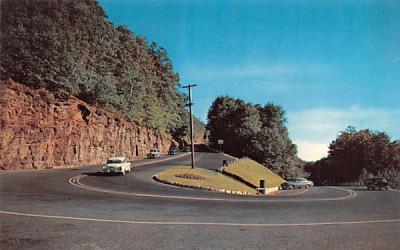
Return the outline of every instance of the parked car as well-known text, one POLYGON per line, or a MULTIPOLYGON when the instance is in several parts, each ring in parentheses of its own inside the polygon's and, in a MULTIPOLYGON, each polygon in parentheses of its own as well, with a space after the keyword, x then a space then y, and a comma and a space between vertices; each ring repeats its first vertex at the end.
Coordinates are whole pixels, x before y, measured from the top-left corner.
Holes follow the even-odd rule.
POLYGON ((106 166, 103 166, 102 168, 102 172, 105 174, 120 174, 124 175, 129 172, 131 171, 131 163, 127 161, 128 160, 124 157, 112 157, 107 160, 106 166))
POLYGON ((184 148, 183 146, 182 152, 190 152, 191 151, 191 147, 189 146, 185 146, 184 148))
POLYGON ((152 158, 156 159, 161 157, 161 154, 160 149, 156 148, 154 150, 153 148, 147 156, 148 158, 152 158))
POLYGON ((308 189, 310 187, 314 185, 313 182, 308 180, 304 178, 291 178, 290 180, 289 178, 287 182, 289 189, 301 188, 305 188, 308 189))
POLYGON ((390 188, 389 184, 385 178, 381 177, 373 177, 368 179, 366 185, 368 190, 374 190, 378 189, 383 190, 388 190, 389 186, 390 188))
POLYGON ((168 152, 169 155, 176 155, 177 151, 178 150, 174 147, 171 147, 168 152))

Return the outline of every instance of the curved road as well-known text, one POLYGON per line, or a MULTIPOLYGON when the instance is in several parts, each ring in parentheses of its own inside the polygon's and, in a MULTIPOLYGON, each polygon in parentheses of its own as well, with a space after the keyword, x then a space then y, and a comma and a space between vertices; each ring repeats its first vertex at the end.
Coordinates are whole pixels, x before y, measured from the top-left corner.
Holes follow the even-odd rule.
MULTIPOLYGON (((307 191, 282 191, 272 196, 240 196, 174 187, 152 181, 152 177, 155 173, 173 166, 191 164, 188 154, 180 157, 156 163, 146 160, 135 162, 133 172, 124 176, 103 176, 98 173, 99 167, 21 172, 0 174, 0 241, 0 249, 397 249, 400 244, 400 196, 398 191, 367 191, 363 189, 346 189, 331 187, 314 187, 307 191)), ((196 166, 216 169, 222 160, 220 155, 211 153, 196 153, 196 166)))

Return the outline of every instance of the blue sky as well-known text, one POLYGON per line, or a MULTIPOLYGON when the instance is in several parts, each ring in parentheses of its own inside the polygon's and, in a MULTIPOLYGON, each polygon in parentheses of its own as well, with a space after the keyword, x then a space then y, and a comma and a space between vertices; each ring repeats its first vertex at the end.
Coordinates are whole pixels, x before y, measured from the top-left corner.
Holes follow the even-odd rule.
POLYGON ((215 98, 220 95, 227 95, 254 103, 263 104, 270 102, 281 105, 286 111, 290 137, 297 144, 300 157, 306 160, 316 160, 326 155, 329 143, 350 124, 359 129, 368 128, 387 132, 393 139, 400 139, 400 0, 342 0, 330 1, 250 0, 246 1, 228 0, 185 1, 181 0, 99 0, 114 25, 124 24, 137 34, 145 37, 150 42, 154 41, 160 46, 166 48, 173 63, 175 71, 179 73, 182 84, 191 83, 199 84, 193 91, 195 115, 205 121, 208 109, 215 98))

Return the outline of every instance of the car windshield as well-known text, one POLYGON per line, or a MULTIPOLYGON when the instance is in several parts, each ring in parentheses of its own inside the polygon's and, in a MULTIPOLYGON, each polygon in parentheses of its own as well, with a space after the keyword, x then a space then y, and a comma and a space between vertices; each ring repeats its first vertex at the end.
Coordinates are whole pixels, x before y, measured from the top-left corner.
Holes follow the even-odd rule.
POLYGON ((121 163, 124 161, 117 159, 119 160, 111 160, 111 159, 107 161, 107 164, 113 164, 117 163, 121 163))

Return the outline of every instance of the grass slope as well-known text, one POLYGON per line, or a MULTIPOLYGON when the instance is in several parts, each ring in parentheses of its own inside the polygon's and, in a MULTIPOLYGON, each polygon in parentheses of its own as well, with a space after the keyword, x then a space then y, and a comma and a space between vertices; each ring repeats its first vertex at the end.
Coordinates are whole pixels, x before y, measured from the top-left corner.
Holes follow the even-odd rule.
POLYGON ((250 184, 258 188, 262 179, 266 180, 266 188, 277 187, 282 183, 286 181, 278 175, 259 163, 250 159, 243 159, 232 165, 224 169, 224 173, 237 177, 250 184))
POLYGON ((175 185, 183 186, 194 187, 205 189, 214 189, 222 190, 220 189, 235 191, 246 192, 249 194, 255 194, 256 190, 238 181, 224 175, 220 173, 201 168, 190 169, 192 167, 183 166, 179 166, 161 172, 156 175, 157 179, 163 182, 175 185), (177 175, 192 175, 202 177, 202 179, 192 179, 177 177, 177 175))

